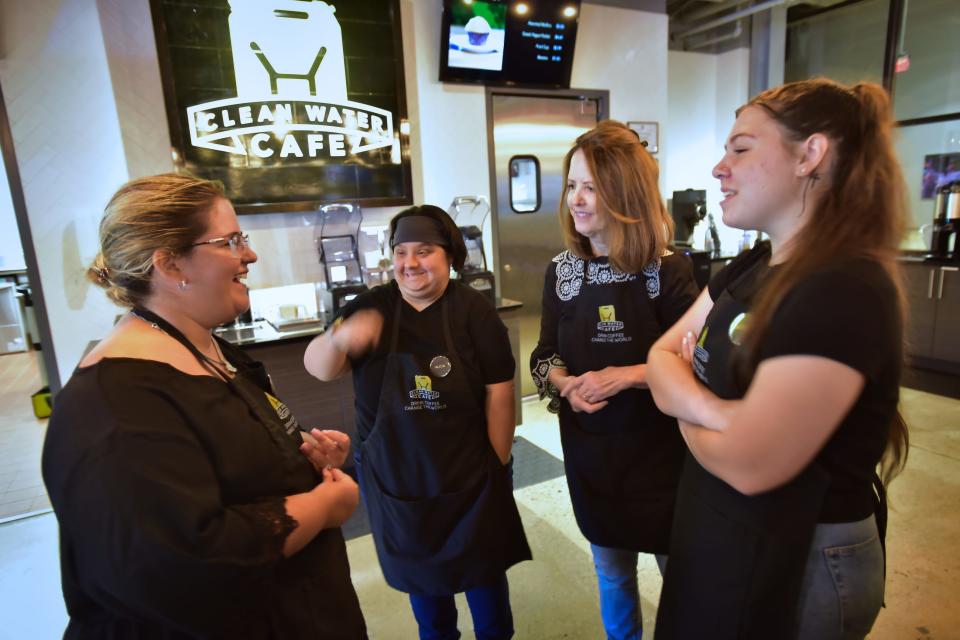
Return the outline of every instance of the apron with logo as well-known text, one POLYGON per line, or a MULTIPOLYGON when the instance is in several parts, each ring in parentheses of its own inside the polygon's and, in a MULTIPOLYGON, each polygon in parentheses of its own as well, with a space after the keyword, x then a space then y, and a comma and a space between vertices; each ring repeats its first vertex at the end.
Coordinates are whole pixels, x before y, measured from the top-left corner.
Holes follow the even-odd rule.
MULTIPOLYGON (((796 612, 807 556, 829 481, 829 473, 813 463, 788 484, 757 496, 746 496, 707 471, 688 452, 680 480, 668 561, 656 622, 656 640, 739 639, 775 640, 795 637, 796 612)), ((725 363, 739 342, 750 306, 730 293, 747 278, 749 272, 736 280, 719 296, 706 319, 697 343, 694 370, 705 383, 708 360, 725 354, 725 363)), ((743 397, 731 373, 723 379, 709 378, 709 388, 721 398, 732 399, 743 397)))
POLYGON ((369 436, 358 446, 357 465, 360 484, 383 574, 389 586, 408 593, 446 595, 493 583, 513 564, 532 558, 513 496, 509 465, 502 465, 489 441, 484 405, 469 382, 464 362, 458 357, 451 335, 446 296, 440 298, 445 353, 403 353, 397 351, 402 300, 398 301, 391 325, 391 339, 375 423, 369 436), (430 364, 446 357, 447 366, 438 368, 430 364))
MULTIPOLYGON (((560 422, 565 470, 575 516, 582 533, 589 541, 600 546, 656 553, 667 553, 677 480, 684 446, 674 419, 660 413, 647 389, 627 389, 609 398, 606 407, 592 414, 573 412, 568 401, 561 403, 560 422)), ((558 339, 560 354, 570 374, 577 375, 611 366, 627 366, 645 363, 648 349, 661 334, 653 303, 647 295, 645 278, 641 275, 636 280, 593 285, 586 282, 586 267, 579 294, 563 313, 573 315, 571 322, 561 322, 558 339)))

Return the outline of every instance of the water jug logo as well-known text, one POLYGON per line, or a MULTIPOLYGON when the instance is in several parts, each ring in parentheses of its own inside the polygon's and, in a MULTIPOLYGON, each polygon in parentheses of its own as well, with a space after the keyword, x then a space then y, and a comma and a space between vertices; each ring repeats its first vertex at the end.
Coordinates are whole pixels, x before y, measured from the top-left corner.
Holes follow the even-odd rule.
POLYGON ((230 0, 229 27, 237 97, 203 103, 186 108, 191 145, 237 155, 265 158, 275 156, 286 161, 324 157, 337 158, 394 145, 393 113, 380 108, 348 100, 342 35, 334 7, 320 0, 230 0))
POLYGON ((694 357, 697 363, 701 364, 705 364, 709 362, 709 352, 706 348, 705 345, 709 330, 709 327, 704 327, 695 346, 694 353, 694 357))
POLYGON ((432 390, 432 382, 430 376, 418 375, 414 376, 415 388, 408 393, 411 399, 418 399, 434 400, 438 398, 440 394, 432 390))
POLYGON ((300 429, 299 424, 287 405, 270 393, 265 393, 266 398, 276 413, 278 417, 283 424, 288 435, 300 429))
POLYGON ((622 330, 624 326, 624 322, 616 320, 616 314, 614 305, 602 305, 598 309, 600 320, 597 326, 598 331, 604 331, 609 332, 622 330))
POLYGON ((710 355, 709 350, 705 346, 709 331, 709 327, 705 325, 694 347, 692 366, 694 374, 705 384, 709 384, 709 378, 707 374, 707 369, 710 359, 710 355))
POLYGON ((734 318, 729 327, 728 334, 732 343, 738 346, 742 344, 743 339, 749 325, 749 314, 745 313, 740 313, 734 318))

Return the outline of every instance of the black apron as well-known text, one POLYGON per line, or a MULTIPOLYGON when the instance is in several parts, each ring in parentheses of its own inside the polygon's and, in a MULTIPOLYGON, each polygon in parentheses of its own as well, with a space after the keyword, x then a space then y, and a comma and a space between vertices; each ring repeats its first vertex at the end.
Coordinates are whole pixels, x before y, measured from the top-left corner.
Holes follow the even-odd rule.
POLYGON ((390 344, 376 419, 371 433, 358 447, 357 466, 360 485, 383 574, 389 586, 408 593, 446 595, 493 583, 512 565, 532 558, 512 493, 510 465, 503 466, 489 442, 483 396, 470 386, 465 363, 457 355, 450 332, 446 295, 440 299, 445 347, 442 353, 403 353, 397 351, 402 297, 392 320, 390 344), (448 374, 442 377, 431 372, 430 362, 437 356, 445 356, 451 364, 448 374))
MULTIPOLYGON (((565 470, 575 516, 580 530, 589 541, 599 546, 655 553, 667 553, 678 476, 685 448, 675 420, 658 410, 649 391, 645 389, 627 389, 608 399, 608 406, 592 414, 574 412, 567 401, 561 402, 560 423, 565 470)), ((567 306, 562 313, 574 315, 568 322, 561 322, 558 338, 560 355, 572 376, 598 370, 608 366, 628 366, 645 363, 648 350, 662 333, 653 304, 646 292, 646 279, 641 275, 634 281, 587 285, 585 265, 583 280, 574 304, 567 306)))
MULTIPOLYGON (((715 640, 774 640, 795 638, 797 608, 808 552, 829 482, 829 474, 817 464, 810 464, 800 475, 782 487, 757 496, 745 496, 703 468, 691 454, 687 455, 680 481, 666 573, 657 614, 656 640, 699 640, 706 637, 715 640)), ((707 317, 698 342, 696 370, 702 375, 704 359, 730 352, 736 343, 736 320, 749 310, 747 303, 734 298, 727 289, 720 295, 707 317)), ((730 375, 725 379, 709 379, 711 390, 724 399, 743 397, 730 375)), ((729 288, 735 289, 743 276, 729 288)))

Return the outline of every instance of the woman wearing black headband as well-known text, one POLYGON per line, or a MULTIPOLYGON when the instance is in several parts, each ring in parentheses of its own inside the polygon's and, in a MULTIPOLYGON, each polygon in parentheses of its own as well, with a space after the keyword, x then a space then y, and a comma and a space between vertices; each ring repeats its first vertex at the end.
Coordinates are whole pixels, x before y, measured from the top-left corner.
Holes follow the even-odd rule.
POLYGON ((453 594, 466 591, 477 638, 509 638, 514 634, 505 569, 531 557, 513 497, 510 464, 515 418, 513 377, 515 365, 505 327, 494 308, 484 296, 450 277, 450 268, 460 271, 467 255, 462 236, 452 220, 442 209, 427 204, 402 211, 390 223, 395 281, 366 292, 347 305, 330 330, 310 343, 304 358, 308 372, 325 381, 353 372, 358 432, 357 469, 383 574, 390 585, 409 594, 422 638, 458 638, 457 615, 453 594))

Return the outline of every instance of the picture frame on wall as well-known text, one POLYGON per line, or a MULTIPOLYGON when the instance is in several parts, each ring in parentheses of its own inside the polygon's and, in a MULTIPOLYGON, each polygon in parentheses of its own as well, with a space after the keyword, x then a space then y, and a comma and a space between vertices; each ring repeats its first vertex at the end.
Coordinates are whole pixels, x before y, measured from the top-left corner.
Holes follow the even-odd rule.
POLYGON ((642 142, 646 142, 646 149, 652 154, 657 154, 659 149, 659 126, 658 122, 646 121, 628 121, 627 126, 636 133, 642 142))
POLYGON ((326 203, 349 201, 364 206, 400 206, 413 204, 399 0, 207 0, 185 3, 180 0, 150 0, 175 170, 222 182, 238 213, 307 211, 326 203))

